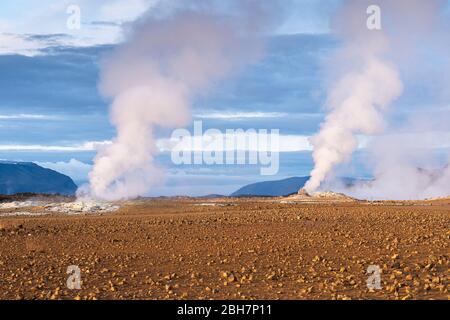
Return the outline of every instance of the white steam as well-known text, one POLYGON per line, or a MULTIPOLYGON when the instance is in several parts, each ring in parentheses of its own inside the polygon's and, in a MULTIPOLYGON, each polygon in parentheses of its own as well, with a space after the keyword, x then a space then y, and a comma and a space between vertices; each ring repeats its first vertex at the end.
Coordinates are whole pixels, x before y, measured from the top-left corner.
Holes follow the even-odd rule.
MULTIPOLYGON (((335 168, 351 160, 352 155, 358 147, 357 135, 372 136, 373 143, 369 145, 370 157, 374 180, 369 183, 361 183, 348 190, 339 190, 360 198, 399 199, 414 199, 450 195, 450 166, 437 162, 433 154, 430 141, 422 141, 398 133, 405 132, 422 134, 436 129, 436 119, 427 119, 421 115, 419 121, 410 121, 400 128, 396 125, 389 127, 389 110, 398 107, 395 103, 405 91, 414 89, 408 87, 408 80, 414 79, 414 83, 423 83, 436 96, 443 94, 439 90, 446 85, 435 80, 439 78, 429 73, 425 66, 431 66, 430 56, 441 62, 440 66, 444 71, 449 65, 449 44, 445 26, 440 19, 446 4, 445 0, 398 0, 394 1, 382 0, 375 1, 357 0, 349 0, 344 3, 343 8, 335 22, 334 29, 343 41, 343 46, 333 58, 328 69, 334 82, 329 86, 327 105, 330 110, 318 134, 311 139, 314 148, 313 155, 315 167, 305 188, 311 193, 333 178, 335 168), (382 29, 378 31, 370 31, 366 26, 366 8, 375 4, 381 8, 382 18, 382 29)), ((443 132, 448 131, 448 123, 441 128, 443 132)), ((428 114, 427 106, 423 106, 423 114, 428 114)), ((411 112, 410 106, 406 105, 405 112, 411 112)))
POLYGON ((91 185, 79 191, 95 198, 110 200, 130 198, 146 194, 154 183, 159 183, 163 178, 163 171, 155 165, 154 159, 157 152, 155 141, 155 131, 159 128, 176 128, 186 126, 190 121, 190 104, 193 97, 203 93, 212 82, 219 80, 239 68, 258 59, 261 55, 263 27, 268 25, 275 9, 273 5, 264 4, 260 1, 249 0, 241 1, 227 1, 227 8, 219 1, 174 1, 164 2, 133 24, 126 41, 107 58, 102 65, 100 89, 105 96, 113 100, 111 108, 111 121, 117 130, 117 135, 112 144, 99 151, 94 161, 94 167, 89 176, 91 185), (228 15, 223 12, 235 12, 228 15))
POLYGON ((383 56, 389 48, 389 42, 383 31, 372 31, 367 28, 365 12, 367 7, 360 2, 349 1, 340 15, 346 24, 341 26, 340 33, 346 42, 343 49, 336 56, 333 62, 338 67, 344 66, 336 82, 330 89, 327 104, 330 111, 318 134, 310 140, 314 148, 313 155, 315 166, 305 187, 308 192, 315 192, 329 175, 335 166, 349 160, 352 154, 358 147, 357 134, 372 135, 380 133, 384 130, 383 114, 388 106, 402 94, 403 86, 397 69, 389 62, 383 56))
POLYGON ((418 199, 433 198, 450 195, 450 166, 442 164, 442 160, 436 159, 432 149, 432 142, 438 140, 439 132, 429 132, 428 134, 422 133, 418 135, 403 134, 390 134, 376 139, 371 146, 370 156, 374 171, 375 180, 368 183, 361 183, 345 191, 347 193, 358 198, 365 199, 409 200, 418 199))

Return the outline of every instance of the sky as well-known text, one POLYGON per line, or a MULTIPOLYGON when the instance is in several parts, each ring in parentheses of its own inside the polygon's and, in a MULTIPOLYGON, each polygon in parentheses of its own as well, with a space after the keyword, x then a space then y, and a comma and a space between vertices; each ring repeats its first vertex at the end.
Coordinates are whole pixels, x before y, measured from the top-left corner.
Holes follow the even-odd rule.
MULTIPOLYGON (((71 176, 78 185, 86 183, 96 148, 109 143, 116 132, 109 122, 108 103, 98 92, 99 64, 103 56, 123 40, 123 27, 154 6, 158 0, 40 0, 17 0, 0 2, 0 160, 31 161, 71 176), (80 7, 81 29, 67 28, 68 9, 72 4, 80 7)), ((340 43, 328 32, 333 14, 340 4, 339 0, 297 0, 284 21, 269 37, 264 58, 259 62, 244 69, 238 74, 215 85, 193 102, 193 120, 201 120, 205 129, 279 129, 282 139, 290 143, 280 154, 280 169, 277 175, 268 177, 259 175, 259 166, 245 165, 239 166, 173 165, 168 152, 161 152, 157 162, 168 170, 165 183, 152 189, 150 195, 183 195, 228 194, 249 183, 308 175, 312 168, 311 149, 307 139, 316 132, 324 118, 326 91, 324 80, 324 67, 329 56, 340 43)), ((390 125, 398 126, 423 112, 423 104, 432 105, 431 112, 442 113, 443 127, 450 111, 449 96, 435 96, 428 85, 412 79, 403 97, 398 101, 390 117, 390 125)), ((370 174, 364 166, 367 155, 364 151, 364 137, 361 137, 361 148, 354 156, 352 163, 340 169, 343 175, 366 176, 370 174)), ((434 136, 429 139, 435 142, 433 149, 443 160, 447 157, 450 141, 445 130, 440 130, 438 139, 434 136)), ((171 132, 161 129, 157 134, 162 144, 171 132)), ((402 132, 406 135, 421 134, 416 132, 402 132)))

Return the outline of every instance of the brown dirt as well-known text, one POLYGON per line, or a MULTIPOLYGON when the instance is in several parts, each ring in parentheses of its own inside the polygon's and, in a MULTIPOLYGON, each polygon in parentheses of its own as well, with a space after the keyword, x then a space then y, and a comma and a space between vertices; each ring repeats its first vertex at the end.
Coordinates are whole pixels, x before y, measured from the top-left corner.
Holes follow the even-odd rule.
POLYGON ((116 213, 102 215, 25 217, 0 218, 0 299, 308 299, 449 299, 449 286, 450 200, 443 199, 435 202, 343 203, 280 203, 279 199, 216 199, 212 200, 168 199, 156 199, 129 202, 116 213), (371 292, 366 285, 368 265, 379 265, 382 270, 381 278, 382 289, 371 292), (67 268, 71 264, 81 268, 82 290, 70 290, 66 288, 67 268), (221 205, 204 205, 204 203, 216 203, 221 205))

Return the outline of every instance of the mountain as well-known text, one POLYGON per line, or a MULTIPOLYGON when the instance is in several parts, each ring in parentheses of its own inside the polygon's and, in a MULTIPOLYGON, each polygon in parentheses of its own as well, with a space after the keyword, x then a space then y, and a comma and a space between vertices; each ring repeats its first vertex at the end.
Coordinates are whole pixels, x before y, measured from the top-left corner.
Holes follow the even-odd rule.
MULTIPOLYGON (((251 184, 243 187, 238 190, 229 196, 235 197, 256 196, 267 196, 271 197, 276 196, 286 196, 296 194, 299 190, 303 188, 306 183, 311 177, 295 177, 276 181, 267 181, 251 184)), ((347 187, 351 186, 360 180, 355 179, 351 178, 340 178, 339 180, 342 185, 347 187)))
POLYGON ((211 199, 215 199, 222 198, 226 197, 226 196, 218 194, 207 194, 209 195, 201 196, 200 196, 196 198, 211 199))
POLYGON ((309 179, 309 177, 295 177, 276 181, 267 181, 251 184, 243 187, 235 192, 230 195, 234 197, 253 196, 285 196, 293 194, 298 192, 305 184, 309 179))
POLYGON ((9 195, 19 193, 32 193, 51 194, 74 195, 77 189, 77 186, 70 177, 64 175, 53 170, 41 167, 33 163, 25 162, 18 162, 0 161, 0 194, 9 195))

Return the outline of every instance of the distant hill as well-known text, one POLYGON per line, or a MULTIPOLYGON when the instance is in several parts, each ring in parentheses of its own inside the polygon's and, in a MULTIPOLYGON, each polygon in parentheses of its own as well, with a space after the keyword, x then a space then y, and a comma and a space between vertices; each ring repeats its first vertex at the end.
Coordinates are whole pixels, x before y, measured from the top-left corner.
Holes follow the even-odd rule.
MULTIPOLYGON (((306 183, 311 177, 294 177, 286 179, 275 181, 267 181, 251 184, 243 187, 238 190, 229 196, 235 197, 256 196, 286 196, 291 195, 296 193, 303 188, 306 183)), ((350 186, 356 182, 356 179, 348 178, 340 178, 341 182, 346 186, 350 186)))
POLYGON ((197 198, 212 199, 222 198, 226 197, 226 196, 218 194, 208 194, 210 195, 206 195, 197 197, 197 198))
POLYGON ((243 187, 235 192, 230 195, 234 197, 253 196, 285 196, 290 195, 299 191, 305 184, 309 179, 309 177, 295 177, 276 181, 267 181, 251 184, 243 187))
POLYGON ((63 195, 74 195, 77 189, 77 186, 70 177, 67 176, 50 169, 43 168, 33 163, 25 162, 18 162, 0 161, 0 194, 9 195, 20 193, 60 194, 63 195))

